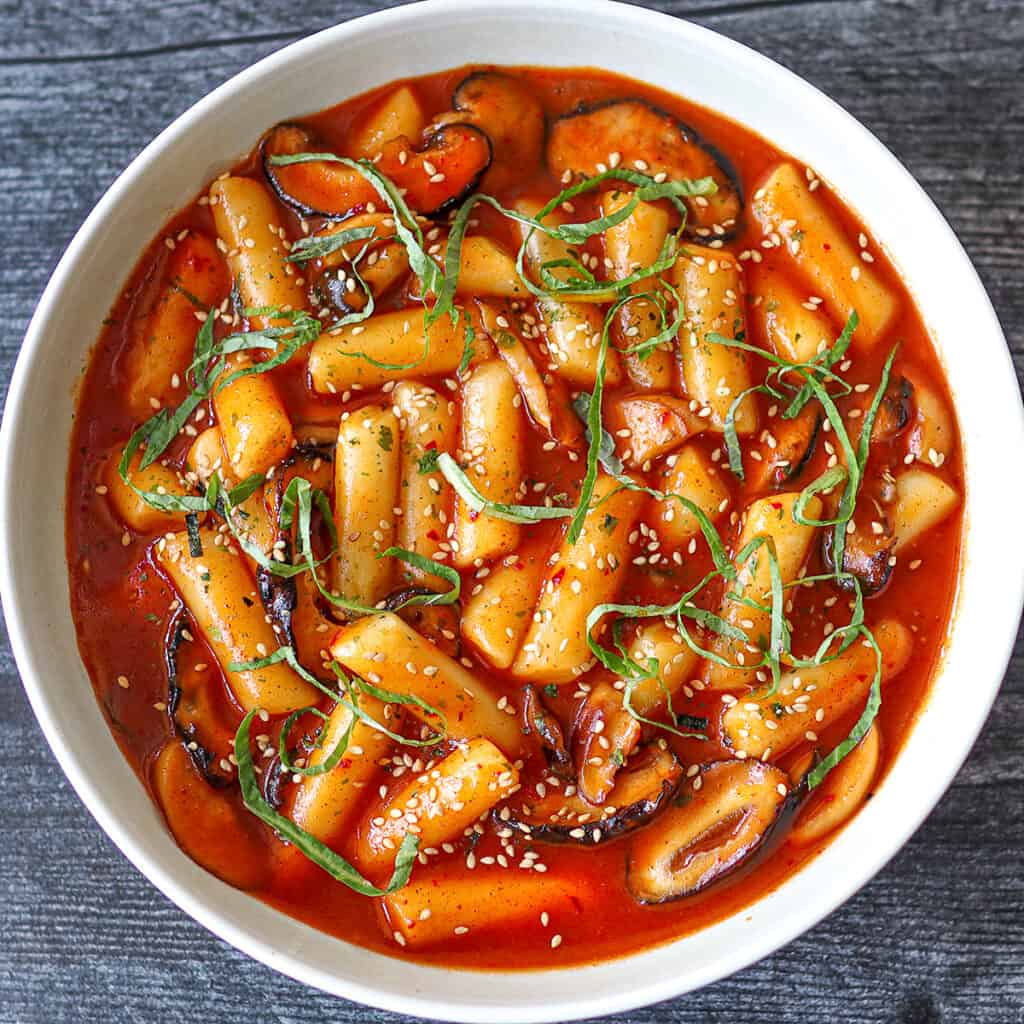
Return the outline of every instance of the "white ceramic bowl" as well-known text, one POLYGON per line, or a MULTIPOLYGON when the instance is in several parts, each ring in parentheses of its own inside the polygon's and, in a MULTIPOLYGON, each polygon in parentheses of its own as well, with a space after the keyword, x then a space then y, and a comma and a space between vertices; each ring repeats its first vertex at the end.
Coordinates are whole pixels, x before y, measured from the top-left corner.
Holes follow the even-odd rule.
POLYGON ((762 958, 813 925, 865 883, 903 844, 939 799, 968 753, 997 692, 1016 633, 1024 581, 1024 550, 1005 543, 1004 510, 1024 507, 1023 477, 1007 469, 1006 453, 1024 451, 1024 417, 1008 351, 992 308, 967 257, 941 215, 896 159, 858 123, 814 88, 755 52, 694 25, 629 6, 586 0, 432 0, 355 20, 289 46, 229 81, 180 117, 136 158, 94 209, 62 258, 31 322, 11 383, 0 439, 0 586, 12 645, 32 706, 61 765, 90 811, 127 857, 172 900, 219 936, 275 969, 332 993, 399 1012, 463 1021, 557 1021, 625 1010, 693 990, 762 958), (262 130, 281 118, 319 109, 401 76, 422 74, 471 62, 601 67, 642 79, 695 100, 753 127, 833 183, 893 255, 929 323, 951 380, 966 446, 968 508, 963 576, 955 625, 942 672, 920 721, 879 793, 826 851, 776 892, 719 925, 662 947, 601 965, 533 974, 455 972, 389 959, 324 935, 215 880, 180 852, 108 732, 80 660, 69 610, 64 547, 64 450, 53 441, 70 435, 75 384, 103 319, 148 239, 209 179, 249 149, 262 130))

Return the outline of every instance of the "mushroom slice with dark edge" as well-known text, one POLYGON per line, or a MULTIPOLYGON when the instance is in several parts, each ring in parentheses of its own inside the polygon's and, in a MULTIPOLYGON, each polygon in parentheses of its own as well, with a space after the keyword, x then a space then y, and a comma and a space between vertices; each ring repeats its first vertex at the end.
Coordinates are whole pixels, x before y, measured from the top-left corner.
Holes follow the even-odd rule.
POLYGON ((654 743, 640 751, 620 773, 604 807, 594 807, 577 792, 567 795, 556 790, 550 791, 537 802, 514 809, 509 806, 495 813, 497 822, 517 828, 537 841, 593 845, 613 839, 644 825, 670 803, 682 777, 682 766, 674 753, 654 743))
MULTIPOLYGON (((857 577, 864 597, 876 595, 884 589, 891 577, 895 562, 893 554, 897 540, 894 529, 894 507, 898 494, 890 464, 880 467, 879 474, 862 487, 852 521, 853 529, 845 535, 842 571, 857 577)), ((822 555, 826 566, 831 572, 836 569, 834 529, 822 530, 822 555)), ((905 419, 899 409, 904 400, 900 397, 898 405, 889 409, 886 429, 904 430, 910 420, 909 410, 905 419)), ((877 420, 872 432, 872 446, 883 445, 879 458, 889 459, 893 457, 892 448, 885 443, 896 434, 883 435, 883 440, 877 439, 877 420)), ((849 578, 839 578, 838 584, 849 591, 855 588, 849 578)), ((887 404, 884 399, 879 408, 880 415, 887 404)))
MULTIPOLYGON (((257 591, 275 633, 285 643, 294 648, 295 643, 292 625, 292 617, 298 602, 296 582, 294 578, 281 576, 259 565, 256 572, 257 591)), ((286 561, 291 562, 291 546, 289 538, 281 537, 285 546, 282 551, 282 555, 286 561)))
POLYGON ((492 147, 488 136, 473 125, 455 122, 427 135, 421 148, 413 152, 405 139, 397 139, 385 145, 378 168, 400 188, 405 189, 404 198, 413 210, 428 216, 435 216, 446 212, 475 190, 492 161, 492 147), (401 160, 401 153, 407 153, 405 164, 401 160))
POLYGON ((267 884, 271 872, 265 839, 255 818, 243 809, 232 793, 224 791, 210 791, 188 750, 180 743, 172 739, 165 744, 153 763, 150 777, 154 794, 176 841, 186 854, 203 867, 228 883, 243 890, 259 890, 267 884))
POLYGON ((903 376, 897 376, 890 380, 879 406, 872 428, 871 439, 872 444, 888 442, 900 435, 910 425, 914 403, 914 388, 909 379, 903 376))
POLYGON ((456 659, 460 652, 460 631, 461 609, 460 604, 412 605, 406 604, 410 599, 416 597, 436 596, 436 591, 420 586, 407 586, 393 592, 383 601, 383 608, 388 611, 394 611, 409 625, 443 652, 456 659))
POLYGON ((262 776, 262 790, 264 798, 275 810, 279 810, 283 803, 285 792, 285 785, 291 780, 289 774, 285 772, 279 754, 275 753, 268 762, 264 762, 262 776))
POLYGON ((578 771, 577 784, 581 795, 592 804, 603 804, 614 786, 616 775, 639 742, 641 733, 640 722, 625 709, 621 693, 609 683, 598 683, 591 691, 578 710, 572 733, 572 755, 578 771))
POLYGON ((566 172, 582 176, 591 176, 608 167, 613 153, 618 155, 618 166, 632 170, 639 169, 652 176, 663 173, 671 180, 711 177, 719 188, 715 195, 688 200, 688 234, 712 234, 721 239, 732 235, 742 211, 742 201, 735 172, 723 157, 702 141, 695 131, 666 112, 640 99, 621 99, 580 106, 554 122, 548 139, 547 158, 550 170, 560 181, 566 172))
POLYGON ((494 71, 479 71, 471 74, 455 88, 452 98, 452 110, 435 118, 435 125, 454 123, 469 123, 481 129, 490 138, 496 159, 480 183, 486 192, 495 193, 514 183, 531 177, 541 161, 545 129, 545 116, 542 107, 526 86, 512 75, 494 71))
MULTIPOLYGON (((295 626, 296 617, 308 614, 312 606, 299 591, 298 578, 281 576, 260 565, 256 572, 257 590, 275 633, 285 643, 297 649, 295 626)), ((281 462, 275 475, 271 497, 271 513, 274 522, 279 522, 285 494, 292 480, 297 476, 308 479, 313 487, 323 484, 319 477, 327 473, 334 457, 334 445, 307 439, 298 443, 292 453, 281 462)), ((291 562, 293 538, 290 534, 279 530, 275 540, 283 546, 281 553, 285 561, 291 562)))
MULTIPOLYGON (((307 572, 283 578, 261 566, 257 570, 258 592, 279 642, 292 646, 301 664, 316 665, 322 661, 321 651, 324 645, 324 634, 336 628, 332 613, 333 606, 320 594, 312 574, 307 572)), ((294 449, 280 464, 272 480, 266 487, 268 510, 273 523, 280 524, 285 495, 296 478, 304 478, 313 490, 328 490, 332 482, 336 427, 305 424, 296 426, 298 441, 294 449)), ((293 560, 297 524, 289 531, 278 530, 275 540, 282 545, 278 550, 280 556, 287 561, 293 560)), ((314 508, 312 522, 312 534, 328 541, 319 510, 314 508)))
POLYGON ((789 777, 778 769, 758 761, 714 762, 699 775, 700 787, 678 795, 671 807, 632 841, 627 864, 627 887, 638 903, 660 903, 695 894, 731 872, 755 853, 776 823, 789 793, 789 777))
POLYGON ((357 266, 350 263, 324 267, 312 280, 308 292, 310 302, 316 310, 340 317, 365 310, 371 294, 376 302, 404 280, 409 272, 408 256, 403 244, 391 241, 374 250, 357 266))
POLYGON ((357 214, 346 219, 326 222, 313 236, 317 241, 355 229, 372 229, 374 233, 370 238, 349 242, 319 258, 305 268, 304 276, 309 280, 308 293, 311 306, 324 317, 332 313, 342 316, 361 311, 366 307, 370 294, 377 301, 408 275, 409 267, 407 251, 402 243, 396 240, 392 217, 379 212, 357 214))
POLYGON ((322 152, 325 147, 302 125, 285 123, 275 126, 262 140, 259 150, 264 175, 279 199, 302 216, 339 217, 374 199, 376 192, 358 173, 342 165, 327 162, 305 163, 277 166, 270 162, 271 157, 295 155, 304 152, 322 152))
MULTIPOLYGON (((867 597, 880 593, 888 583, 893 570, 892 555, 896 541, 889 517, 876 510, 869 522, 865 521, 864 514, 855 515, 855 532, 845 534, 842 571, 859 579, 862 594, 867 597)), ((833 529, 825 529, 822 538, 822 548, 823 560, 830 571, 835 571, 834 534, 833 529)), ((848 579, 840 578, 838 582, 845 589, 853 590, 853 583, 848 579)))
MULTIPOLYGON (((871 459, 889 460, 889 465, 881 467, 879 475, 859 495, 853 522, 853 530, 845 536, 842 570, 858 579, 864 597, 876 595, 884 589, 890 580, 894 566, 893 553, 896 542, 890 510, 896 499, 896 490, 891 465, 894 455, 890 443, 909 428, 914 410, 914 388, 910 380, 901 375, 891 378, 880 402, 871 432, 871 459)), ((822 533, 822 558, 829 570, 836 570, 834 530, 828 529, 822 533)), ((860 394, 858 408, 865 412, 873 399, 873 392, 869 390, 860 394)), ((842 578, 837 582, 846 589, 853 589, 853 581, 842 578)), ((851 436, 854 446, 859 445, 859 436, 851 436)))
POLYGON ((572 760, 566 748, 562 729, 557 719, 546 708, 537 689, 532 685, 525 685, 523 689, 523 698, 522 709, 524 734, 537 736, 549 767, 556 775, 570 780, 574 774, 572 760))
MULTIPOLYGON (((385 143, 375 167, 402 191, 406 202, 414 211, 429 216, 440 214, 455 205, 475 188, 491 162, 491 145, 487 135, 472 125, 457 123, 443 126, 428 134, 419 149, 402 136, 385 143)), ((359 172, 342 164, 320 161, 279 166, 271 163, 271 157, 306 152, 325 152, 325 147, 304 126, 283 123, 271 130, 261 143, 260 150, 264 174, 281 201, 303 216, 340 217, 363 208, 369 203, 384 204, 375 187, 359 172)))
POLYGON ((226 787, 235 781, 233 774, 220 768, 220 762, 233 751, 233 731, 227 723, 222 721, 215 702, 216 662, 204 644, 195 639, 196 634, 186 610, 180 609, 168 625, 164 641, 164 658, 168 681, 167 709, 176 733, 180 736, 192 762, 205 779, 216 788, 226 787))
POLYGON ((750 482, 755 491, 786 489, 796 481, 807 467, 814 453, 824 417, 819 407, 809 404, 791 420, 780 420, 769 429, 771 443, 766 442, 760 449, 761 461, 753 461, 749 470, 750 482))

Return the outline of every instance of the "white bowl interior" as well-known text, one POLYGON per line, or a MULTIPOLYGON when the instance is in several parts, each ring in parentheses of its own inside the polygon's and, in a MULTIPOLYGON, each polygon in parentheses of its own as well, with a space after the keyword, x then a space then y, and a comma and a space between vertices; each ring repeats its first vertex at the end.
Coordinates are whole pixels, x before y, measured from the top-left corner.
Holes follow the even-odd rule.
POLYGON ((466 1021, 563 1020, 626 1009, 691 990, 760 958, 812 925, 871 877, 918 826, 961 765, 993 701, 1012 645, 1021 605, 1024 553, 1003 543, 1002 509, 1021 506, 1024 492, 1021 474, 1007 473, 1003 453, 1024 447, 1024 419, 1007 349, 988 299, 958 242, 923 192, 877 140, 823 95, 772 62, 708 30, 634 7, 585 1, 430 0, 326 31, 270 57, 211 94, 152 143, 103 198, 61 262, 32 322, 11 386, 0 441, 0 580, 12 644, 33 706, 64 769, 91 811, 128 857, 168 896, 217 934, 278 970, 328 991, 401 1012, 466 1021), (741 914, 669 945, 602 965, 532 975, 460 973, 393 960, 335 940, 268 908, 208 875, 180 852, 110 736, 80 661, 69 611, 64 548, 64 446, 53 441, 70 436, 75 385, 98 328, 146 241, 208 179, 250 148, 261 131, 282 117, 314 111, 399 76, 415 75, 472 62, 603 67, 685 95, 755 128, 837 186, 895 258, 931 325, 953 386, 967 449, 969 513, 959 611, 944 666, 926 709, 880 792, 835 843, 788 883, 741 914))

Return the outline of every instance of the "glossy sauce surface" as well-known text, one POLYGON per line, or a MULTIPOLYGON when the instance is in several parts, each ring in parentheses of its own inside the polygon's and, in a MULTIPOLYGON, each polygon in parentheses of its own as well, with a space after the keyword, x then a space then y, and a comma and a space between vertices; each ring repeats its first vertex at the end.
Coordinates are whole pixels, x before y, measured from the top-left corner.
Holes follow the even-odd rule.
MULTIPOLYGON (((139 421, 126 406, 126 352, 151 306, 172 241, 189 228, 216 237, 209 208, 195 202, 173 219, 145 253, 104 326, 81 389, 68 475, 67 545, 73 610, 83 658, 115 739, 145 785, 154 793, 157 757, 174 735, 168 712, 164 649, 175 594, 151 556, 154 535, 136 534, 117 521, 103 492, 106 461, 121 449, 139 421)), ((546 926, 539 919, 498 931, 478 930, 416 953, 418 959, 469 968, 550 967, 617 957, 698 929, 738 911, 785 880, 832 838, 800 849, 780 826, 767 846, 738 871, 701 893, 661 906, 639 906, 623 885, 627 838, 590 848, 534 844, 549 875, 573 879, 577 897, 553 913, 546 926)), ((379 905, 333 881, 246 813, 234 789, 226 789, 239 813, 209 834, 203 861, 269 904, 334 935, 391 955, 404 955, 381 925, 379 905)), ((957 583, 961 520, 957 512, 905 553, 887 589, 866 603, 869 622, 895 616, 913 631, 915 649, 907 667, 885 690, 878 721, 884 739, 877 787, 913 724, 943 650, 957 583)), ((583 101, 638 95, 679 117, 732 162, 747 201, 782 154, 750 130, 684 100, 598 71, 519 70, 553 119, 583 101)), ((900 341, 900 356, 952 407, 939 364, 911 298, 880 248, 867 236, 874 269, 901 298, 899 317, 873 353, 855 356, 846 380, 875 386, 891 342, 900 341)), ((616 600, 638 604, 668 602, 703 577, 712 566, 704 545, 680 564, 632 565, 616 600)), ((811 653, 831 626, 843 624, 850 595, 836 586, 796 591, 791 619, 797 652, 811 653)), ((316 396, 308 386, 303 359, 274 372, 294 423, 332 425, 364 399, 316 396)), ((583 468, 566 450, 544 451, 545 435, 529 431, 527 478, 544 482, 576 499, 583 468)), ((686 766, 732 756, 716 737, 722 694, 706 691, 676 704, 678 709, 711 720, 710 741, 666 738, 686 766)), ((379 90, 303 120, 340 152, 350 128, 386 91, 379 90)), ((210 656, 202 654, 200 641, 194 654, 224 737, 231 737, 241 716, 210 656)), ((468 72, 460 68, 411 83, 427 113, 447 109, 452 91, 468 72)), ((486 862, 506 853, 492 827, 473 846, 477 873, 500 877, 523 869, 486 862)), ((556 193, 562 186, 542 169, 497 196, 507 205, 524 192, 556 193)), ((488 211, 480 211, 480 229, 517 248, 515 226, 488 211)), ((477 669, 498 693, 518 697, 522 683, 478 660, 477 669)), ((761 250, 762 232, 748 212, 731 251, 761 250)), ((817 192, 853 238, 865 230, 823 185, 817 192)), ((548 774, 539 753, 533 753, 523 769, 523 791, 528 794, 548 774)), ((546 550, 564 528, 558 522, 529 527, 529 543, 546 550)), ((201 814, 205 783, 178 794, 179 813, 201 814)), ((765 251, 760 267, 787 276, 805 291, 779 251, 765 251)), ((828 751, 849 732, 854 716, 833 724, 818 739, 828 751)), ((944 478, 964 493, 959 447, 941 468, 944 478)), ((827 453, 820 444, 797 485, 804 486, 826 468, 827 453)), ((578 701, 569 685, 549 705, 567 721, 578 701)), ((465 850, 432 864, 433 873, 466 871, 465 850)), ((282 222, 292 241, 307 234, 297 216, 282 209, 282 222)), ((767 348, 754 311, 748 306, 748 342, 767 348)), ((742 509, 753 496, 733 481, 731 508, 742 509)), ((250 156, 232 172, 260 178, 258 160, 250 156)), ((807 568, 809 576, 826 571, 815 544, 807 568)), ((169 451, 172 463, 184 460, 188 439, 179 439, 169 451)), ((709 453, 722 442, 717 434, 693 442, 709 453)), ((719 526, 727 542, 735 538, 738 526, 724 519, 719 526)), ((580 201, 577 220, 595 215, 596 206, 580 201)), ((613 676, 598 668, 587 682, 613 676)), ((587 248, 601 257, 599 235, 587 248)), ((473 587, 473 573, 466 573, 463 592, 473 587)), ((765 364, 754 369, 754 380, 763 379, 765 364)), ((516 840, 516 857, 530 844, 516 840)), ((426 380, 443 394, 444 381, 426 380)), ((380 307, 403 304, 396 296, 380 307)))

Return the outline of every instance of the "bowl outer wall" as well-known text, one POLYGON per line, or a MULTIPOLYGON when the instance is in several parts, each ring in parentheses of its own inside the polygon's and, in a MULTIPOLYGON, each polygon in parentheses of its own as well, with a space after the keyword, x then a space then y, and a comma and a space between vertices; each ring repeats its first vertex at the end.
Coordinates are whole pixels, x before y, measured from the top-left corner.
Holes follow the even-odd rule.
POLYGON ((233 78, 182 115, 138 156, 98 203, 62 258, 33 316, 12 378, 0 435, 0 587, 12 646, 28 696, 54 753, 85 804, 125 855, 172 900, 216 934, 274 969, 329 992, 397 1012, 459 1021, 518 1022, 567 1020, 632 1009, 706 985, 770 953, 813 925, 864 884, 905 842, 942 795, 966 756, 994 700, 1014 642, 1024 593, 1024 551, 1002 543, 1003 510, 1024 505, 1022 477, 1005 469, 1002 453, 1024 451, 1024 414, 1009 353, 988 298, 956 237, 926 195, 882 144, 826 96, 768 59, 706 29, 640 8, 592 0, 429 0, 347 22, 284 48, 233 78), (65 467, 46 442, 71 434, 74 390, 97 329, 110 307, 143 246, 204 182, 227 167, 275 120, 324 107, 390 80, 473 62, 603 67, 685 95, 748 125, 818 171, 853 206, 900 267, 935 337, 952 385, 965 442, 969 494, 963 577, 953 633, 930 701, 878 795, 821 855, 776 891, 722 923, 661 947, 598 965, 531 974, 461 972, 403 962, 335 940, 258 902, 207 874, 177 849, 155 808, 112 740, 79 657, 70 611, 63 539, 65 467))

